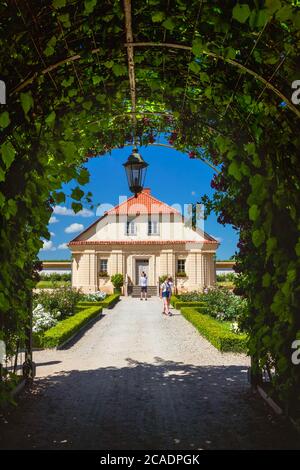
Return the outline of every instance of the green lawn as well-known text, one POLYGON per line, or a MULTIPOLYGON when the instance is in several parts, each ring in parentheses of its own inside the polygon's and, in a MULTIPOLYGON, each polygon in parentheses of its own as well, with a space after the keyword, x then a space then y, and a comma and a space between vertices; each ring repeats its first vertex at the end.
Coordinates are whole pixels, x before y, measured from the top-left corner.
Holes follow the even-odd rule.
POLYGON ((235 286, 234 282, 230 281, 217 281, 216 284, 218 287, 222 287, 230 289, 234 289, 235 287, 235 286))
POLYGON ((57 288, 65 286, 70 286, 72 282, 68 281, 57 281, 53 282, 53 281, 42 280, 37 283, 36 288, 43 289, 49 288, 54 289, 52 288, 57 288))

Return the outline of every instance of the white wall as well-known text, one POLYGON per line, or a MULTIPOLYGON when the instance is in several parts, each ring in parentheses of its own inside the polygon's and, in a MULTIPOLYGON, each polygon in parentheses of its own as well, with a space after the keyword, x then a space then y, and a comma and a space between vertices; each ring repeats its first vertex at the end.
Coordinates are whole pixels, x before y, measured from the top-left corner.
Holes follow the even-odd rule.
POLYGON ((175 215, 174 219, 170 220, 170 216, 166 214, 159 217, 159 215, 154 215, 152 220, 159 220, 159 235, 148 235, 148 215, 139 215, 132 219, 136 225, 136 235, 126 235, 126 223, 128 219, 126 215, 121 215, 118 217, 114 215, 109 215, 100 220, 96 225, 79 237, 80 240, 88 240, 92 241, 103 240, 127 240, 172 240, 203 241, 203 237, 182 221, 182 217, 175 215))

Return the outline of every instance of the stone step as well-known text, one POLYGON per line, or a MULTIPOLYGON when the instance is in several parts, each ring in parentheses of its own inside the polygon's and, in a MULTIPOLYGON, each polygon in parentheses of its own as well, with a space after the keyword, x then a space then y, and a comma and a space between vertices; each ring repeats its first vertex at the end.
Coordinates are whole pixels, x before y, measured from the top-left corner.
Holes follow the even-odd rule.
MULTIPOLYGON (((141 287, 139 286, 132 286, 131 289, 131 293, 128 295, 131 295, 133 297, 139 297, 141 292, 141 287)), ((153 296, 157 296, 157 287, 155 286, 148 286, 147 289, 147 294, 149 297, 153 296)))

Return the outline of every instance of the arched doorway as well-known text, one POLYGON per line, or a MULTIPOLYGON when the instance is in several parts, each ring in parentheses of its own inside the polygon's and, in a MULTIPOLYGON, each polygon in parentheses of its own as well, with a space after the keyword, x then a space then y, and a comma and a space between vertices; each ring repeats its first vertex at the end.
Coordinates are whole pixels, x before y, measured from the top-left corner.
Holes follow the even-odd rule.
MULTIPOLYGON (((240 291, 250 299, 251 309, 247 321, 251 336, 250 349, 255 357, 256 371, 266 364, 274 389, 292 407, 299 399, 299 371, 290 360, 291 345, 299 334, 298 297, 297 283, 299 278, 299 230, 297 225, 299 206, 299 170, 296 164, 299 145, 297 127, 300 111, 290 98, 298 59, 299 10, 297 6, 267 3, 260 9, 255 2, 240 5, 234 1, 205 4, 194 1, 173 6, 143 2, 101 2, 101 6, 91 0, 76 9, 71 1, 50 0, 41 6, 16 3, 0 7, 7 24, 1 53, 4 65, 2 74, 7 90, 7 104, 1 113, 1 189, 3 277, 1 298, 3 335, 10 347, 15 348, 12 332, 23 332, 28 320, 35 257, 41 245, 40 236, 48 236, 46 228, 52 205, 63 201, 65 197, 60 190, 61 183, 76 177, 81 184, 89 178, 83 166, 86 158, 136 139, 151 143, 155 132, 168 132, 173 146, 193 152, 197 158, 205 158, 223 171, 212 180, 218 196, 206 205, 220 213, 220 223, 231 223, 240 229, 238 269, 242 274, 240 291), (95 137, 100 141, 95 150, 95 137)), ((80 211, 83 194, 75 190, 73 208, 80 211)))

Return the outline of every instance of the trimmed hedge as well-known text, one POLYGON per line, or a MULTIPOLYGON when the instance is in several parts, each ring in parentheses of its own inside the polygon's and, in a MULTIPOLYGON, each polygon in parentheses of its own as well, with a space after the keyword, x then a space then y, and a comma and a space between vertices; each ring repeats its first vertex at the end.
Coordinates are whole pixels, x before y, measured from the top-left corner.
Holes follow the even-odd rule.
POLYGON ((197 330, 221 352, 248 352, 247 344, 248 340, 247 335, 243 334, 237 334, 229 331, 227 324, 219 321, 199 311, 200 309, 186 307, 181 309, 182 315, 195 326, 197 330))
POLYGON ((77 306, 80 308, 84 307, 95 306, 100 306, 104 308, 111 308, 118 302, 120 298, 120 294, 112 294, 108 296, 104 299, 105 300, 93 302, 91 301, 82 301, 78 302, 77 306))
POLYGON ((112 294, 103 300, 101 304, 102 304, 103 308, 110 308, 114 307, 114 306, 120 299, 120 293, 116 293, 112 294))
POLYGON ((171 305, 175 307, 175 303, 180 301, 180 299, 174 295, 172 295, 170 301, 171 305))
POLYGON ((172 296, 171 299, 171 305, 175 308, 179 310, 183 307, 205 307, 205 302, 203 301, 183 301, 177 297, 176 296, 172 296))
POLYGON ((201 308, 205 309, 205 302, 201 301, 188 302, 184 302, 179 300, 174 303, 174 308, 181 310, 181 308, 188 307, 194 307, 201 308))
POLYGON ((87 323, 91 320, 99 315, 102 311, 102 306, 94 306, 87 308, 83 309, 78 313, 66 319, 61 321, 56 325, 45 332, 41 335, 38 336, 39 347, 49 348, 56 347, 62 344, 73 336, 77 332, 87 323))

